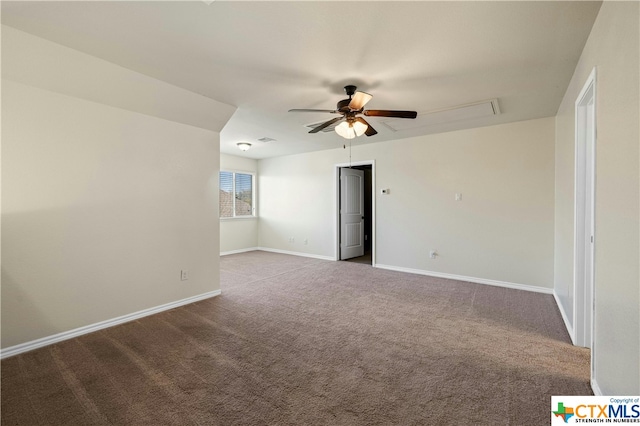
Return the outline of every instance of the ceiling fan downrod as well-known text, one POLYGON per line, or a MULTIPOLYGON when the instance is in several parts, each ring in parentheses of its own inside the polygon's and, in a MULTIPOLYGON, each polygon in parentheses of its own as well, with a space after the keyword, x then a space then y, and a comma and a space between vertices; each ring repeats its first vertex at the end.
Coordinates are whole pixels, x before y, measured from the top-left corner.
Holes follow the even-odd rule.
POLYGON ((355 94, 357 87, 354 85, 348 85, 343 87, 346 93, 349 97, 350 98, 355 94))
POLYGON ((352 100, 352 96, 355 94, 357 87, 353 85, 346 85, 348 86, 344 86, 345 93, 350 97, 348 99, 344 99, 338 102, 337 105, 337 110, 343 113, 348 113, 352 110, 349 106, 352 100))

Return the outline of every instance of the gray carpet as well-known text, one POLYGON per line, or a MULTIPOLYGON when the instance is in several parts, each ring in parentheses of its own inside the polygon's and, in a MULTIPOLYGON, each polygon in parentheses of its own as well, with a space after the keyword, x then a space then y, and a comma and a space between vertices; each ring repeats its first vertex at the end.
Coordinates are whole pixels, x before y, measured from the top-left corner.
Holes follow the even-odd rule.
POLYGON ((2 425, 107 425, 542 425, 550 423, 550 395, 589 394, 589 351, 571 346, 552 296, 387 271, 349 262, 330 262, 263 252, 253 252, 220 258, 223 295, 24 354, 2 361, 2 425))

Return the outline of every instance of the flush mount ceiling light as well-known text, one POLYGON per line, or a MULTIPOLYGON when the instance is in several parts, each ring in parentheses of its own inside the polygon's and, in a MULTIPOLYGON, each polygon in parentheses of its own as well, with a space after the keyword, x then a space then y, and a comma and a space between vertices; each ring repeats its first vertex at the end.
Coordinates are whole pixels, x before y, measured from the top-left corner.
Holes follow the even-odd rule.
POLYGON ((241 143, 237 143, 238 148, 243 151, 248 151, 251 147, 252 146, 250 143, 246 142, 239 142, 241 143))

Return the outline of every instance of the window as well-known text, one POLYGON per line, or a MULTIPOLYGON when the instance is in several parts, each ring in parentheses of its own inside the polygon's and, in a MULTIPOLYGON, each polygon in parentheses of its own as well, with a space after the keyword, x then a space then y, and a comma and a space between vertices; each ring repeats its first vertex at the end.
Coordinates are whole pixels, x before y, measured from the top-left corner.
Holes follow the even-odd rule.
POLYGON ((247 173, 240 173, 224 171, 220 171, 219 212, 221 218, 248 217, 253 217, 255 209, 254 206, 254 196, 253 192, 254 180, 254 175, 247 173))

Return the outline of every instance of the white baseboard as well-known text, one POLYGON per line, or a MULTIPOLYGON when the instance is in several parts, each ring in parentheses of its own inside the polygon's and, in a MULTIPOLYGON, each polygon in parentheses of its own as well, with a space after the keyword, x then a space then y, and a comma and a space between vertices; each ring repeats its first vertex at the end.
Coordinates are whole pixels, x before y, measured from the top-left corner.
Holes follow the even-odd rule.
POLYGON ((553 291, 553 295, 557 305, 560 312, 567 331, 570 337, 572 343, 575 345, 575 341, 574 330, 570 322, 562 304, 561 303, 559 297, 555 291, 553 291))
POLYGON ((591 380, 591 387, 593 391, 595 396, 602 396, 604 395, 597 382, 593 377, 591 380))
POLYGON ((176 301, 143 310, 122 316, 78 328, 35 340, 6 348, 0 351, 0 359, 6 358, 56 343, 117 325, 185 305, 216 296, 221 294, 221 289, 176 301))
POLYGON ((247 248, 234 250, 222 252, 221 251, 220 256, 224 256, 229 255, 242 253, 259 250, 261 249, 258 247, 250 247, 252 248, 247 248))
POLYGON ((395 271, 435 277, 455 280, 495 286, 515 289, 541 293, 552 294, 553 290, 548 288, 534 286, 500 281, 488 279, 465 276, 438 272, 400 267, 390 265, 378 264, 374 267, 395 271))
POLYGON ((326 256, 307 253, 290 251, 283 250, 264 247, 258 247, 257 250, 283 254, 298 256, 311 258, 323 260, 335 261, 336 259, 331 256, 326 256))

